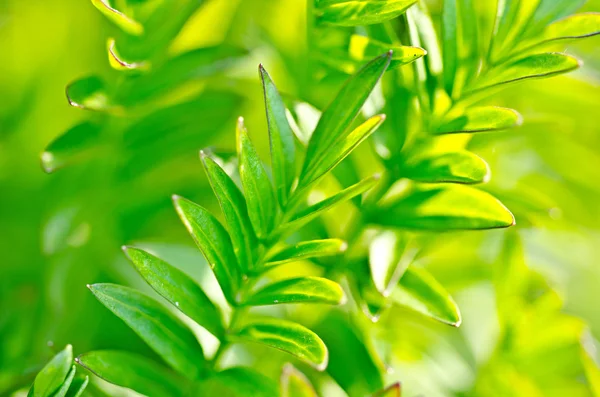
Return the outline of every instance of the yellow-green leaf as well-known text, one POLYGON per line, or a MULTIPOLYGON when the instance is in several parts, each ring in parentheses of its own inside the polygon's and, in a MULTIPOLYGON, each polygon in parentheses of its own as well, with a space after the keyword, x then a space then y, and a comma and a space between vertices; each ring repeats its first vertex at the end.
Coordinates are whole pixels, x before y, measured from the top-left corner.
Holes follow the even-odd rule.
POLYGON ((297 369, 292 364, 288 363, 283 367, 281 378, 281 396, 284 397, 319 397, 318 396, 312 385, 305 375, 297 369))
POLYGON ((126 15, 122 12, 114 8, 110 5, 109 0, 91 0, 93 5, 103 14, 114 23, 118 26, 124 31, 132 35, 139 36, 144 33, 144 28, 141 23, 126 15))
POLYGON ((104 83, 99 77, 91 76, 73 82, 67 86, 66 91, 67 98, 70 105, 78 108, 97 111, 106 111, 110 110, 114 107, 108 94, 104 83))
POLYGON ((471 152, 467 151, 458 151, 460 152, 442 153, 430 153, 410 160, 402 167, 402 175, 407 178, 417 181, 427 183, 459 183, 470 184, 486 182, 490 177, 490 172, 489 167, 483 159, 471 152))
POLYGON ((403 46, 395 44, 389 44, 361 35, 355 34, 350 37, 349 54, 352 59, 360 62, 369 60, 387 51, 392 50, 393 52, 388 71, 396 67, 410 63, 428 54, 425 50, 419 47, 403 46))
POLYGON ((232 367, 211 375, 207 378, 202 380, 198 385, 198 395, 207 396, 238 397, 244 397, 248 396, 259 397, 278 397, 279 395, 277 388, 273 381, 261 374, 249 368, 239 367, 232 367))
POLYGON ((434 134, 471 133, 502 130, 515 127, 521 125, 522 121, 522 117, 516 110, 493 106, 470 107, 459 114, 450 114, 438 127, 434 129, 434 134))
POLYGON ((90 157, 93 153, 100 145, 101 129, 99 125, 89 122, 84 122, 68 130, 49 144, 41 155, 42 166, 45 172, 50 173, 59 169, 90 157))
POLYGON ((310 303, 343 304, 346 299, 343 290, 340 285, 328 279, 317 277, 299 277, 285 280, 273 283, 253 293, 244 303, 250 306, 255 306, 279 304, 290 303, 310 303))
POLYGON ((286 246, 267 255, 265 262, 269 265, 277 265, 300 260, 321 257, 338 255, 344 252, 347 248, 347 244, 345 241, 338 239, 325 239, 321 240, 305 241, 291 246, 286 246))
POLYGON ((395 18, 403 13, 417 1, 415 0, 321 0, 318 6, 315 10, 318 22, 328 24, 340 26, 350 26, 367 25, 379 23, 395 18))
POLYGON ((66 347, 52 358, 36 376, 33 386, 33 391, 32 395, 35 397, 49 397, 54 395, 62 386, 72 368, 73 357, 72 354, 72 345, 67 345, 66 347))

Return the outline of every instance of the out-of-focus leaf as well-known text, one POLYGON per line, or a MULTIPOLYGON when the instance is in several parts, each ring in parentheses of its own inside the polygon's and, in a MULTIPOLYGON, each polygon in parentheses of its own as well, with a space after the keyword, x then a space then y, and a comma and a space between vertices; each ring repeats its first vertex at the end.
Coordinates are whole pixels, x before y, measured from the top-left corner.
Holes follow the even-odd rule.
POLYGON ((33 391, 32 395, 35 397, 47 397, 51 396, 58 391, 69 373, 73 362, 72 349, 72 345, 67 345, 64 349, 53 357, 36 376, 33 386, 33 391))
POLYGON ((392 298, 396 303, 409 308, 427 316, 442 322, 456 327, 460 326, 461 320, 461 316, 458 307, 452 298, 439 282, 425 270, 412 267, 409 267, 404 274, 400 281, 398 288, 392 293, 392 298))
POLYGON ((401 397, 401 385, 399 382, 387 387, 387 388, 376 393, 373 397, 401 397))
POLYGON ((124 31, 132 35, 139 36, 144 33, 144 28, 141 23, 124 14, 124 13, 114 8, 110 5, 108 0, 92 0, 92 4, 103 14, 114 23, 118 26, 124 31))
POLYGON ((70 129, 50 143, 41 155, 41 160, 44 171, 49 173, 53 172, 67 165, 72 164, 89 156, 98 146, 100 141, 101 129, 99 125, 89 122, 85 122, 70 129))
POLYGON ((110 38, 107 43, 107 51, 108 55, 109 63, 114 69, 119 70, 123 70, 134 71, 132 70, 143 71, 150 69, 150 63, 146 61, 134 61, 125 59, 120 53, 117 48, 115 39, 110 38))
POLYGON ((131 247, 123 247, 124 252, 147 283, 168 301, 193 320, 220 338, 224 333, 223 321, 219 311, 202 290, 191 278, 181 271, 158 258, 142 250, 131 247))
POLYGON ((584 38, 594 36, 600 34, 600 13, 583 13, 570 16, 555 22, 546 27, 542 35, 532 38, 528 43, 523 45, 527 50, 534 48, 541 45, 561 40, 584 38))
POLYGON ((371 277, 375 286, 379 292, 385 296, 389 295, 391 288, 396 285, 414 258, 416 251, 408 248, 408 237, 397 231, 385 230, 374 238, 369 246, 369 265, 371 277))
POLYGON ((303 373, 298 370, 291 364, 287 363, 283 368, 281 379, 281 396, 284 397, 319 397, 318 396, 312 385, 303 373))
POLYGON ((113 384, 131 389, 137 392, 150 397, 177 396, 182 396, 189 385, 186 379, 180 378, 165 367, 143 356, 122 351, 107 351, 94 351, 86 353, 77 357, 76 362, 83 367, 89 370, 97 376, 113 384))
POLYGON ((271 184, 261 161, 247 134, 242 118, 239 118, 237 126, 237 147, 239 159, 239 171, 248 207, 250 219, 256 233, 259 238, 266 238, 273 228, 274 224, 277 207, 271 184))
POLYGON ((66 394, 66 397, 80 397, 83 393, 87 386, 89 382, 89 376, 82 377, 84 378, 77 377, 72 381, 70 386, 66 394))
POLYGON ((583 366, 585 371, 586 378, 590 386, 593 396, 596 397, 600 396, 600 369, 597 364, 590 356, 587 352, 584 351, 581 353, 583 366))
POLYGON ((267 318, 254 320, 245 325, 235 333, 235 339, 251 342, 260 343, 287 352, 310 364, 320 371, 326 368, 328 360, 328 355, 327 348, 321 339, 315 333, 303 326, 297 323, 279 319, 267 318))
POLYGON ((454 83, 458 66, 458 32, 459 18, 457 6, 457 0, 444 0, 442 16, 443 20, 442 28, 442 49, 443 59, 444 81, 446 90, 450 96, 452 96, 454 83))
POLYGON ((276 385, 269 379, 259 373, 248 368, 238 367, 233 367, 212 375, 199 383, 198 390, 198 395, 209 396, 236 397, 254 396, 259 397, 277 397, 279 394, 276 385))
POLYGON ((234 246, 234 250, 240 264, 242 271, 246 272, 254 266, 256 257, 255 247, 258 245, 257 239, 248 214, 248 210, 245 198, 235 183, 219 165, 211 158, 201 152, 201 157, 212 188, 219 202, 224 215, 230 237, 234 246))
POLYGON ((300 179, 306 181, 305 175, 314 168, 315 163, 326 153, 330 150, 332 145, 345 137, 345 132, 355 118, 373 89, 389 65, 392 55, 391 51, 374 59, 349 79, 322 115, 317 126, 310 139, 300 179))
POLYGON ((402 175, 407 178, 417 181, 427 183, 442 183, 446 182, 470 184, 486 182, 490 177, 490 172, 489 167, 483 159, 469 151, 461 151, 459 152, 444 153, 438 154, 434 153, 409 160, 409 162, 402 167, 402 175))
POLYGON ((120 318, 135 332, 158 354, 173 368, 182 374, 190 378, 196 378, 203 370, 205 362, 202 348, 194 335, 180 320, 169 313, 166 309, 153 299, 131 288, 112 284, 95 284, 87 286, 100 302, 120 318))
POLYGON ((67 98, 70 105, 78 108, 97 111, 107 111, 112 109, 113 107, 104 83, 98 76, 91 76, 73 82, 67 86, 66 91, 67 98))
POLYGON ((317 277, 301 277, 281 281, 268 285, 252 294, 244 303, 250 306, 256 306, 289 303, 312 303, 343 304, 346 299, 343 290, 340 285, 328 279, 317 277))
POLYGON ((269 133, 271 157, 271 164, 277 197, 282 208, 286 206, 288 195, 296 176, 295 151, 294 135, 287 120, 285 106, 277 89, 271 78, 265 69, 260 64, 259 71, 262 83, 269 133))
POLYGON ((378 115, 372 117, 356 128, 347 134, 340 134, 335 141, 331 143, 327 151, 323 153, 316 159, 312 161, 310 166, 305 169, 301 178, 299 185, 301 187, 309 185, 317 180, 335 167, 357 147, 361 143, 366 139, 382 124, 385 119, 385 115, 378 115))
POLYGON ((351 36, 349 47, 349 54, 351 58, 357 61, 365 61, 373 58, 389 50, 393 50, 392 58, 387 70, 390 70, 396 67, 410 63, 426 55, 426 51, 419 47, 404 46, 393 44, 389 44, 364 36, 355 34, 351 36))
POLYGON ((580 67, 580 63, 577 59, 567 55, 559 53, 543 53, 529 56, 507 64, 500 65, 493 69, 487 74, 480 77, 475 85, 469 90, 472 92, 510 83, 528 79, 549 77, 570 72, 580 67))
POLYGON ((345 241, 338 239, 326 239, 322 240, 304 241, 291 246, 286 246, 268 255, 265 260, 269 265, 277 265, 300 260, 320 257, 337 255, 342 253, 347 249, 347 244, 345 241))
POLYGON ((403 13, 417 1, 415 0, 320 0, 315 11, 318 22, 328 24, 340 26, 350 26, 367 25, 379 23, 395 18, 403 13))
POLYGON ((515 224, 514 218, 510 211, 499 201, 488 193, 463 185, 448 185, 446 186, 424 187, 416 187, 405 196, 376 210, 371 216, 371 221, 376 224, 393 227, 422 230, 462 230, 504 228, 515 224))
POLYGON ((235 295, 239 285, 240 277, 237 260, 235 255, 234 250, 230 237, 225 229, 213 215, 205 209, 198 205, 190 201, 178 196, 173 196, 173 201, 176 209, 181 219, 192 237, 204 255, 209 265, 213 271, 226 298, 230 303, 235 304, 235 295))
POLYGON ((60 387, 55 393, 51 394, 52 397, 65 397, 73 381, 76 372, 76 368, 75 365, 72 365, 71 368, 68 373, 61 386, 60 387))
POLYGON ((554 0, 539 0, 536 9, 528 23, 523 34, 525 36, 538 34, 545 26, 551 22, 569 15, 573 13, 585 3, 585 0, 558 1, 554 0))
POLYGON ((479 107, 474 107, 466 109, 463 113, 458 116, 454 115, 449 119, 441 123, 438 127, 434 129, 434 134, 470 133, 501 130, 511 128, 518 126, 522 123, 522 118, 520 114, 512 109, 493 106, 483 106, 479 107))

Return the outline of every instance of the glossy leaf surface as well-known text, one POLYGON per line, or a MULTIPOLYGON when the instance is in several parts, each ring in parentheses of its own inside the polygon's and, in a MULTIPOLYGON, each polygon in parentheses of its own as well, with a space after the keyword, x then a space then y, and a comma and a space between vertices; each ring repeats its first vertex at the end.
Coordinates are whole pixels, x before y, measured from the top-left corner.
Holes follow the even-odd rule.
POLYGON ((244 304, 254 306, 290 303, 310 303, 341 304, 345 302, 345 298, 343 290, 340 285, 328 279, 317 277, 300 277, 276 282, 265 287, 251 294, 244 304))
POLYGON ((347 243, 339 239, 326 239, 324 240, 303 241, 292 246, 284 247, 268 256, 267 255, 266 261, 269 265, 280 264, 312 258, 337 255, 345 251, 347 247, 347 243))
POLYGON ((95 76, 88 77, 78 80, 68 85, 66 89, 66 94, 70 105, 78 108, 97 111, 105 111, 110 110, 113 106, 111 103, 103 81, 99 78, 95 76))
POLYGON ((109 4, 108 0, 92 0, 92 4, 103 14, 110 20, 114 23, 124 31, 132 35, 138 36, 144 33, 144 27, 137 21, 126 15, 122 12, 114 8, 109 4))
POLYGON ((65 380, 71 369, 73 358, 71 345, 67 345, 64 349, 53 357, 36 376, 33 386, 33 391, 32 395, 35 397, 47 397, 51 396, 58 391, 65 380))
POLYGON ((456 152, 437 154, 433 153, 410 161, 409 163, 404 165, 402 175, 413 180, 426 183, 442 183, 446 182, 470 184, 486 182, 490 177, 490 172, 489 167, 483 159, 469 151, 456 152))
POLYGON ((522 123, 522 118, 520 114, 512 109, 490 106, 483 106, 481 107, 474 107, 466 109, 463 113, 441 123, 434 131, 435 134, 471 133, 501 130, 516 127, 522 123))
POLYGON ((417 0, 321 0, 316 11, 319 22, 329 24, 340 26, 350 26, 367 25, 379 23, 395 18, 405 12, 417 0))

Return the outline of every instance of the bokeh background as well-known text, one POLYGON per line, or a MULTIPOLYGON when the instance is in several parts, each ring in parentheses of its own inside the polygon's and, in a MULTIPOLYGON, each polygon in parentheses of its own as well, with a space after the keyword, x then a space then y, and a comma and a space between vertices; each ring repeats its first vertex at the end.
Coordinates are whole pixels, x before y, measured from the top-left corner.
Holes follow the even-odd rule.
MULTIPOLYGON (((115 81, 106 53, 106 41, 116 30, 88 1, 62 0, 1 0, 0 11, 0 396, 9 395, 29 384, 36 371, 58 349, 70 342, 77 353, 100 348, 122 348, 153 356, 152 352, 119 320, 93 299, 85 284, 110 281, 142 287, 141 280, 126 263, 119 246, 132 243, 146 245, 202 279, 202 259, 173 212, 169 196, 175 192, 217 209, 197 157, 198 149, 211 145, 225 153, 232 150, 235 118, 243 114, 255 143, 266 158, 268 145, 257 68, 259 61, 266 65, 282 91, 309 101, 319 107, 327 103, 342 80, 334 77, 319 87, 307 86, 305 79, 305 3, 297 0, 214 0, 197 10, 167 50, 173 54, 198 47, 236 45, 248 52, 205 78, 199 78, 176 95, 224 87, 234 94, 211 120, 187 114, 198 138, 170 151, 162 144, 130 154, 117 135, 104 150, 82 162, 49 174, 42 169, 40 157, 48 143, 81 120, 102 117, 70 106, 65 97, 65 86, 81 76, 96 75, 115 81)), ((557 323, 562 324, 551 339, 558 340, 578 327, 586 330, 591 353, 600 334, 600 92, 600 36, 559 46, 558 50, 577 55, 586 65, 576 72, 550 80, 539 80, 506 89, 494 97, 493 104, 515 108, 526 118, 523 126, 512 131, 477 135, 469 147, 489 162, 494 178, 483 188, 495 194, 516 214, 524 261, 556 294, 557 323)), ((498 369, 499 323, 490 273, 501 256, 506 232, 445 233, 429 240, 421 260, 451 292, 462 309, 464 324, 453 330, 399 311, 383 319, 381 329, 396 330, 389 338, 390 365, 397 370, 391 378, 403 381, 411 391, 423 395, 468 395, 498 369)), ((600 0, 588 1, 585 10, 600 11, 600 0)), ((564 394, 556 387, 556 395, 584 395, 570 389, 564 394)), ((566 354, 563 366, 573 365, 566 354)), ((561 360, 559 350, 549 356, 561 360)), ((533 322, 537 315, 533 310, 528 317, 533 322)), ((532 340, 539 334, 532 325, 532 340)), ((535 366, 550 362, 540 358, 535 366)))

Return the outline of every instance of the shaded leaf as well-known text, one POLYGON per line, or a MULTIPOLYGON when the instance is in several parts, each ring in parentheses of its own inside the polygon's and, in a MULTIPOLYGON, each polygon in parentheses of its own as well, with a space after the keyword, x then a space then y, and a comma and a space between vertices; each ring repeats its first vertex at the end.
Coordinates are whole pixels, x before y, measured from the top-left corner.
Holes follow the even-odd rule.
POLYGON ((126 15, 122 12, 110 6, 108 0, 92 0, 92 4, 103 14, 114 23, 118 26, 124 31, 132 35, 138 36, 144 34, 144 27, 138 22, 126 15))
POLYGON ((36 376, 33 386, 33 391, 32 395, 35 397, 47 397, 51 396, 58 391, 65 380, 71 369, 73 358, 71 345, 67 345, 64 349, 53 357, 36 376))
POLYGON ((304 241, 291 246, 287 246, 280 249, 267 256, 265 260, 268 264, 266 265, 280 264, 312 258, 337 255, 344 252, 347 248, 347 244, 345 241, 338 239, 325 239, 323 240, 304 241))
POLYGON ((515 224, 514 217, 504 205, 488 193, 464 185, 449 185, 445 186, 425 187, 416 187, 405 196, 395 202, 386 204, 371 215, 371 221, 376 224, 393 227, 422 230, 459 230, 505 228, 515 224))
POLYGON ((69 389, 67 392, 66 397, 80 397, 83 393, 87 386, 89 382, 89 378, 90 377, 86 376, 82 378, 76 377, 71 384, 69 389))
POLYGON ((205 328, 215 336, 220 337, 224 334, 223 320, 219 311, 206 295, 202 289, 186 274, 162 260, 140 249, 129 247, 122 247, 125 253, 138 271, 150 286, 164 298, 197 323, 205 328))
POLYGON ((459 152, 443 153, 439 154, 433 153, 409 160, 409 162, 402 167, 402 175, 407 178, 417 181, 427 183, 443 183, 448 182, 469 184, 487 182, 490 177, 490 172, 489 167, 483 159, 471 152, 467 151, 461 151, 459 152))
POLYGON ((205 379, 199 384, 198 391, 201 395, 211 396, 234 397, 256 396, 257 397, 277 397, 279 394, 276 385, 268 378, 263 375, 248 368, 240 367, 233 367, 216 373, 205 379))
POLYGON ((300 277, 276 282, 265 287, 255 292, 244 302, 246 305, 255 306, 291 303, 314 303, 343 304, 346 299, 343 290, 340 285, 330 280, 318 277, 300 277))
POLYGON ((244 341, 260 343, 287 352, 312 365, 318 370, 322 371, 326 368, 328 360, 328 354, 326 346, 320 338, 315 333, 303 326, 297 323, 284 320, 268 318, 253 320, 240 329, 235 334, 235 338, 244 341))
POLYGON ((173 196, 173 202, 178 213, 186 228, 205 257, 209 265, 213 271, 226 298, 230 303, 235 304, 235 295, 239 286, 240 278, 237 261, 232 243, 229 235, 225 229, 213 215, 205 209, 194 203, 179 196, 173 196))
POLYGON ((99 146, 101 134, 101 126, 90 122, 85 122, 70 129, 50 143, 41 155, 41 160, 44 171, 50 173, 55 171, 67 165, 72 164, 89 156, 99 146))
POLYGON ((493 106, 482 106, 480 107, 474 107, 466 109, 461 115, 445 121, 433 131, 436 134, 466 133, 471 133, 502 130, 515 127, 521 125, 522 121, 522 117, 519 113, 512 109, 493 106))
POLYGON ((458 307, 452 298, 439 282, 425 270, 413 267, 409 267, 406 271, 401 279, 398 287, 391 296, 394 302, 442 322, 456 327, 460 326, 461 320, 461 316, 458 307))
POLYGON ((444 0, 442 16, 443 20, 442 28, 442 46, 443 64, 444 82, 445 88, 449 95, 452 96, 454 83, 458 66, 458 32, 459 18, 457 6, 457 0, 444 0))
POLYGON ((167 368, 143 356, 122 351, 115 351, 106 350, 102 351, 94 351, 86 353, 77 357, 76 362, 80 365, 106 381, 119 386, 128 388, 150 397, 175 396, 183 396, 185 389, 189 386, 185 380, 175 375, 167 368))
POLYGON ((310 382, 303 373, 298 370, 292 364, 288 363, 284 365, 281 377, 281 397, 318 397, 317 393, 310 382))
POLYGON ((173 368, 188 377, 193 378, 197 377, 202 370, 205 363, 202 348, 193 333, 177 318, 170 313, 155 300, 133 289, 113 284, 95 284, 87 286, 99 301, 120 318, 161 357, 173 368))
POLYGON ((67 98, 70 105, 78 108, 97 111, 107 111, 113 108, 111 101, 107 92, 103 81, 98 76, 91 76, 73 82, 67 86, 66 91, 67 98))
POLYGON ((73 364, 67 375, 59 389, 54 393, 53 392, 52 397, 65 397, 73 381, 76 372, 76 368, 73 364))
POLYGON ((379 23, 395 18, 405 12, 417 0, 322 0, 315 11, 316 13, 318 22, 340 26, 350 26, 367 25, 379 23))
POLYGON ((389 44, 364 36, 355 34, 351 36, 349 47, 349 54, 351 58, 357 61, 366 61, 375 57, 387 51, 392 50, 393 52, 390 64, 387 69, 390 70, 396 67, 410 63, 426 55, 426 51, 419 47, 403 46, 395 44, 389 44))
POLYGON ((138 61, 128 60, 123 57, 120 53, 117 48, 115 39, 110 38, 107 43, 107 48, 109 63, 114 69, 119 70, 126 70, 131 71, 135 70, 142 71, 148 70, 150 67, 150 63, 146 61, 138 61))
POLYGON ((584 38, 594 36, 600 34, 600 13, 594 13, 592 12, 573 15, 557 21, 546 27, 542 34, 531 39, 528 43, 521 46, 521 48, 531 49, 539 46, 545 44, 561 40, 584 38))

